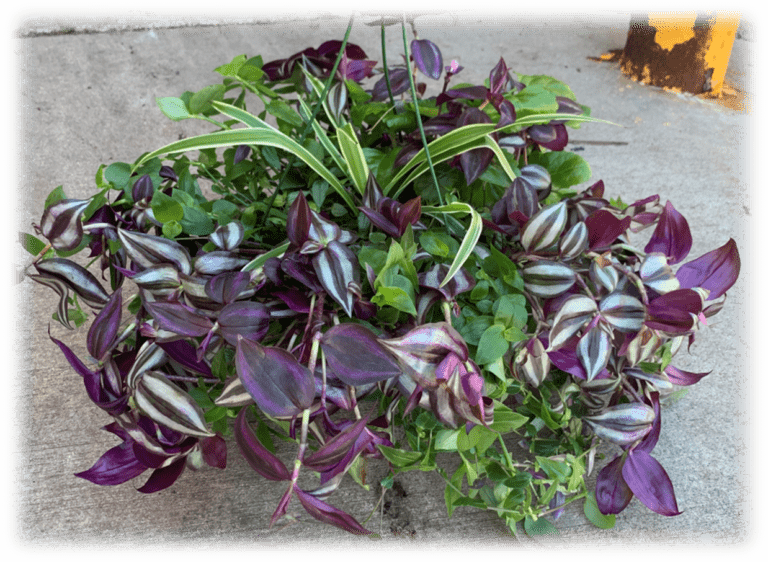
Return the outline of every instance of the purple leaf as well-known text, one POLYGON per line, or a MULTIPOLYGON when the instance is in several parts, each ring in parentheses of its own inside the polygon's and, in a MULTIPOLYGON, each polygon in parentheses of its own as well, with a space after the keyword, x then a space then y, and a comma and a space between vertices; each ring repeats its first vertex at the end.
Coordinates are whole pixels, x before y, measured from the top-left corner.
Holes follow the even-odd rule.
POLYGON ((219 331, 223 338, 233 346, 237 345, 238 335, 253 341, 260 341, 267 333, 269 326, 270 315, 265 305, 261 303, 252 301, 242 301, 229 304, 223 308, 218 317, 219 331))
POLYGON ((198 437, 208 437, 214 434, 207 429, 203 410, 189 394, 167 378, 163 373, 156 371, 146 371, 138 380, 134 395, 137 408, 148 417, 160 425, 186 435, 190 435, 198 437))
POLYGON ((182 474, 186 465, 186 458, 183 457, 176 460, 166 467, 155 469, 152 473, 147 481, 142 487, 136 490, 143 493, 154 493, 165 489, 171 486, 182 474))
POLYGON ((650 395, 652 405, 654 413, 654 419, 651 430, 634 449, 643 451, 646 453, 650 454, 657 444, 659 438, 661 427, 661 409, 658 392, 652 392, 650 395))
POLYGON ((110 349, 117 335, 120 322, 122 302, 121 293, 121 289, 117 289, 108 302, 94 320, 88 332, 87 339, 87 348, 92 357, 101 361, 110 349))
POLYGON ((233 165, 235 165, 246 159, 249 155, 252 149, 247 145, 237 145, 235 153, 233 159, 233 165))
MULTIPOLYGON (((389 70, 390 87, 391 87, 393 96, 401 94, 409 89, 409 76, 408 71, 404 68, 395 68, 389 70)), ((372 90, 372 101, 383 101, 387 99, 389 94, 387 89, 386 78, 383 76, 374 86, 372 90)))
POLYGON ((334 326, 324 334, 320 344, 329 366, 335 375, 343 382, 351 386, 356 386, 373 383, 399 376, 402 372, 397 362, 371 331, 361 325, 353 323, 345 323, 334 326))
POLYGON ((172 342, 156 342, 159 347, 166 352, 170 359, 178 363, 186 370, 190 370, 203 375, 211 376, 212 373, 208 365, 203 361, 199 361, 196 356, 195 347, 187 340, 180 339, 172 342))
POLYGON ((679 369, 671 365, 668 365, 664 372, 668 377, 671 383, 680 386, 688 386, 694 384, 712 372, 697 373, 690 372, 679 369))
POLYGON ((682 513, 678 509, 672 484, 666 472, 658 461, 644 451, 635 449, 629 452, 622 470, 622 475, 629 488, 638 498, 644 504, 654 512, 667 516, 673 516, 682 513))
POLYGON ((213 277, 206 282, 205 289, 206 295, 212 300, 218 303, 223 304, 233 303, 247 288, 250 282, 250 273, 240 272, 228 272, 219 274, 213 277))
POLYGON ((337 527, 354 534, 373 534, 363 527, 350 515, 322 501, 297 487, 294 488, 298 498, 302 505, 309 514, 320 521, 337 527))
MULTIPOLYGON (((477 148, 465 152, 460 155, 460 165, 465 177, 466 185, 470 185, 481 176, 493 160, 494 154, 492 150, 487 148, 477 148)), ((462 127, 469 124, 484 123, 491 123, 491 120, 486 113, 476 108, 468 108, 460 117, 457 126, 462 127)))
POLYGON ((302 192, 299 193, 289 209, 287 219, 287 235, 292 245, 300 248, 307 240, 309 236, 311 213, 308 203, 302 192))
POLYGON ((291 354, 283 349, 274 347, 266 347, 246 339, 240 338, 237 344, 235 363, 238 375, 244 386, 259 407, 266 413, 274 417, 292 417, 311 407, 314 397, 314 378, 307 368, 299 363, 291 354))
POLYGON ((489 77, 489 83, 491 94, 497 94, 502 93, 506 86, 508 75, 508 69, 503 58, 500 58, 499 62, 496 65, 491 71, 489 77))
POLYGON ((293 496, 294 490, 297 489, 294 483, 292 481, 284 494, 281 498, 271 518, 269 528, 271 529, 274 524, 282 517, 286 514, 288 505, 290 501, 293 496))
POLYGON ((732 238, 721 247, 685 264, 679 268, 676 274, 682 288, 703 287, 711 292, 706 300, 713 300, 724 294, 737 280, 740 270, 740 257, 736 244, 732 238))
POLYGON ((585 220, 589 233, 589 246, 591 250, 599 250, 607 247, 613 243, 616 239, 626 231, 631 222, 631 217, 626 217, 620 220, 607 210, 599 210, 587 216, 585 220))
POLYGON ((442 72, 442 56, 438 47, 432 42, 428 40, 415 40, 411 41, 411 50, 415 65, 425 75, 435 80, 439 79, 442 72))
POLYGON ((667 256, 669 265, 673 265, 683 260, 688 254, 692 246, 692 236, 686 219, 672 206, 671 202, 667 201, 653 234, 644 251, 650 253, 658 252, 667 256))
POLYGON ((605 330, 601 329, 598 325, 587 331, 579 340, 576 351, 577 356, 585 370, 588 382, 593 380, 607 365, 611 352, 610 340, 608 335, 605 330))
POLYGON ((349 425, 342 431, 336 435, 308 457, 303 460, 303 464, 309 468, 319 472, 323 472, 327 471, 335 466, 344 459, 345 455, 351 450, 357 439, 363 431, 370 417, 370 412, 368 415, 354 423, 349 425))
POLYGON ((88 480, 96 484, 109 486, 121 484, 142 474, 148 468, 137 460, 133 452, 133 441, 128 437, 123 443, 110 449, 102 455, 90 469, 75 474, 75 476, 88 480))
POLYGON ((221 435, 217 433, 216 435, 200 440, 200 449, 204 460, 209 466, 222 469, 226 468, 227 452, 226 442, 221 435))
POLYGON ((283 462, 266 448, 259 440, 250 425, 245 418, 247 407, 243 407, 239 412, 234 425, 234 434, 235 440, 243 456, 252 469, 268 480, 277 481, 290 480, 291 476, 283 462))
POLYGON ((132 196, 135 203, 145 199, 150 200, 154 193, 154 189, 151 178, 149 174, 146 174, 137 179, 132 188, 132 196))
POLYGON ((647 318, 645 324, 650 328, 674 334, 681 334, 690 330, 693 326, 696 317, 702 310, 703 305, 701 295, 692 289, 679 289, 660 296, 650 302, 647 308, 647 318))
POLYGON ((213 327, 211 320, 194 309, 177 302, 147 302, 144 306, 151 315, 158 323, 161 329, 169 331, 182 336, 194 337, 205 336, 213 327))
POLYGON ((632 499, 634 494, 624 480, 622 474, 622 470, 624 463, 624 457, 618 456, 605 466, 600 472, 597 477, 595 492, 598 508, 603 515, 617 514, 624 510, 632 499))

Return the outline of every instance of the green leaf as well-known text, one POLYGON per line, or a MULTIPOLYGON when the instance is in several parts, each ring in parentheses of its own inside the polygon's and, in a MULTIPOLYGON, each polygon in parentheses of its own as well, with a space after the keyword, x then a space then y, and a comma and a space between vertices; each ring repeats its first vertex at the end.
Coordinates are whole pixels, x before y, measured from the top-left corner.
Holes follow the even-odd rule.
POLYGON ((223 76, 237 76, 239 70, 243 65, 246 62, 247 58, 245 54, 239 55, 233 58, 231 62, 220 66, 214 70, 223 76))
MULTIPOLYGON (((261 79, 264 73, 260 68, 264 65, 261 55, 248 59, 238 70, 237 76, 245 81, 254 82, 261 79)), ((258 89, 271 97, 276 97, 276 94, 275 94, 261 84, 256 84, 258 89)))
POLYGON ((549 172, 551 176, 553 187, 562 189, 586 182, 590 179, 592 174, 590 166, 584 158, 575 153, 564 151, 555 151, 546 153, 534 152, 529 156, 529 164, 537 164, 546 168, 549 172))
POLYGON ((555 526, 550 522, 542 517, 535 520, 529 515, 526 515, 524 522, 524 527, 525 531, 529 536, 544 535, 559 535, 559 532, 555 526))
POLYGON ((164 193, 160 190, 156 190, 153 195, 151 202, 151 206, 155 219, 162 223, 174 221, 181 221, 184 216, 184 209, 180 203, 164 193))
POLYGON ((169 239, 173 239, 180 235, 183 231, 183 229, 179 222, 174 220, 175 221, 170 221, 163 224, 162 229, 163 236, 169 239))
POLYGON ((565 483, 571 475, 572 471, 571 467, 565 463, 557 461, 554 461, 545 457, 537 456, 536 458, 536 462, 547 475, 548 477, 556 480, 561 483, 565 483))
POLYGON ((400 469, 409 467, 417 463, 421 460, 423 453, 412 451, 408 451, 382 445, 377 446, 386 459, 395 467, 400 469))
POLYGON ((189 102, 189 112, 193 114, 201 114, 211 108, 211 102, 222 99, 226 90, 224 84, 216 84, 207 86, 193 94, 189 102))
POLYGON ((477 346, 477 352, 475 358, 476 362, 480 365, 484 365, 495 361, 504 355, 509 350, 509 343, 504 337, 504 333, 505 327, 500 324, 493 324, 484 331, 477 346))
POLYGON ((459 246, 458 242, 446 233, 441 231, 427 230, 420 235, 419 239, 419 243, 425 251, 436 257, 446 257, 455 256, 458 250, 459 246))
POLYGON ((267 104, 266 109, 272 115, 296 127, 300 127, 305 124, 299 114, 284 101, 280 99, 276 99, 267 104))
POLYGON ((493 317, 483 315, 474 317, 465 324, 459 331, 466 342, 471 345, 478 345, 483 334, 493 323, 493 317))
POLYGON ((21 244, 24 249, 34 256, 37 256, 46 247, 46 243, 34 236, 29 234, 20 232, 19 235, 19 239, 21 244))
POLYGON ((464 430, 458 429, 451 430, 447 429, 443 429, 438 431, 435 437, 435 449, 439 451, 457 451, 457 441, 459 433, 464 430))
POLYGON ((64 187, 60 185, 51 191, 47 197, 44 204, 44 208, 46 209, 50 206, 66 198, 63 188, 64 187))
POLYGON ((517 429, 525 425, 528 421, 529 417, 517 412, 498 402, 494 402, 494 419, 490 428, 501 433, 506 433, 517 429))
MULTIPOLYGON (((104 172, 104 176, 105 180, 112 184, 117 189, 123 189, 129 184, 132 170, 131 165, 123 162, 116 162, 109 165, 104 172)), ((146 158, 148 161, 150 158, 146 158)))
POLYGON ((262 267, 267 260, 272 257, 278 257, 282 256, 289 246, 291 242, 287 241, 277 246, 265 253, 255 258, 243 267, 241 271, 246 272, 262 267))
POLYGON ((612 514, 610 515, 605 515, 601 513, 597 504, 595 493, 590 491, 587 495, 584 505, 584 513, 588 520, 601 529, 612 529, 615 525, 616 516, 612 514))
POLYGON ((186 105, 183 100, 177 97, 165 97, 161 98, 156 98, 156 103, 164 115, 174 121, 180 121, 192 117, 186 105))
POLYGON ((576 101, 576 96, 568 85, 550 76, 544 75, 518 75, 519 80, 528 87, 534 86, 549 92, 557 96, 561 96, 576 101))
MULTIPOLYGON (((417 313, 413 299, 407 290, 398 286, 382 286, 378 287, 375 295, 371 298, 371 302, 381 307, 387 305, 391 306, 396 309, 416 317, 417 313)), ((410 283, 405 277, 398 274, 397 277, 410 285, 410 283)))
POLYGON ((209 215, 199 208, 195 207, 185 207, 183 210, 183 219, 179 221, 184 231, 189 234, 197 236, 206 236, 215 230, 215 224, 209 215))

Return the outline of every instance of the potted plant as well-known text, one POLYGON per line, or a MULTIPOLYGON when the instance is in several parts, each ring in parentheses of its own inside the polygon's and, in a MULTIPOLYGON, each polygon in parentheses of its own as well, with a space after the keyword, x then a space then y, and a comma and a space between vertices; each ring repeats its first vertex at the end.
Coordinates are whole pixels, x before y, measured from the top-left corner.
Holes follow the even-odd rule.
POLYGON ((380 64, 344 37, 272 62, 243 55, 217 68, 222 83, 157 101, 163 113, 172 120, 204 119, 217 129, 143 154, 133 163, 118 162, 99 168, 93 197, 69 200, 59 187, 50 194, 36 233, 22 237, 33 258, 27 275, 60 295, 55 318, 69 328, 83 325, 90 363, 52 337, 83 381, 91 400, 115 419, 106 428, 121 441, 78 477, 109 486, 149 475, 138 491, 152 493, 171 486, 187 467, 225 467, 228 450, 236 449, 257 473, 286 490, 270 519, 272 523, 300 506, 317 519, 355 533, 370 534, 359 518, 333 507, 332 495, 346 474, 362 483, 365 462, 389 463, 386 488, 401 471, 434 469, 446 480, 446 511, 465 505, 495 511, 513 532, 545 533, 568 503, 584 498, 585 515, 598 526, 609 527, 634 496, 658 514, 679 513, 671 481, 651 453, 659 437, 663 402, 705 375, 675 368, 674 355, 721 307, 740 270, 734 241, 690 260, 691 236, 686 219, 658 194, 628 204, 610 197, 601 181, 592 184, 586 161, 567 150, 568 129, 595 120, 565 84, 551 77, 514 74, 501 57, 483 85, 460 83, 461 66, 443 59, 438 46, 425 38, 408 41, 403 27, 404 61, 380 64), (597 446, 606 441, 622 449, 598 472, 596 489, 588 490, 584 477, 595 469, 597 446), (297 453, 290 461, 274 454, 273 438, 294 439, 297 453), (462 460, 450 474, 441 459, 446 453, 462 460), (649 242, 636 248, 631 236, 647 228, 649 242), (428 96, 424 78, 436 81, 440 93, 428 96), (260 101, 265 109, 255 115, 246 106, 260 101), (71 257, 86 251, 90 268, 71 257))

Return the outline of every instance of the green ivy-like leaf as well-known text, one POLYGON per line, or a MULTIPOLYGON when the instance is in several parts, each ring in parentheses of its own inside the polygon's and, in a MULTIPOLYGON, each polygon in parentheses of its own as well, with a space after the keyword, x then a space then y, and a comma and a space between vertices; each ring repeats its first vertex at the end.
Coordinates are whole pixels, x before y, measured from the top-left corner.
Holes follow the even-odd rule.
POLYGON ((597 504, 595 493, 591 490, 587 495, 584 505, 584 513, 588 520, 601 529, 612 529, 615 525, 616 516, 612 514, 610 515, 605 515, 601 513, 597 504))

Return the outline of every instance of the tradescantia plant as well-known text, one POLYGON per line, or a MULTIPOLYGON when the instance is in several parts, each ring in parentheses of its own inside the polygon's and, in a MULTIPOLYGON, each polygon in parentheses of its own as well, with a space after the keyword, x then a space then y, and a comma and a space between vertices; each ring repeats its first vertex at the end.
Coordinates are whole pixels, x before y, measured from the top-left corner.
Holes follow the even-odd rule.
POLYGON ((101 485, 116 485, 149 474, 139 491, 149 494, 170 487, 187 468, 226 467, 228 450, 237 449, 256 473, 286 490, 271 517, 271 525, 300 507, 319 520, 354 533, 371 534, 357 518, 333 506, 330 499, 346 474, 365 487, 365 464, 376 459, 390 468, 381 486, 390 488, 396 475, 413 469, 437 471, 446 481, 444 497, 449 516, 460 505, 495 511, 512 532, 548 533, 567 504, 584 498, 584 514, 599 527, 609 527, 633 497, 663 516, 680 514, 670 479, 652 453, 660 434, 662 405, 705 376, 674 367, 674 356, 721 307, 741 268, 734 240, 690 261, 691 233, 685 217, 657 194, 629 204, 607 198, 602 180, 590 184, 590 167, 579 155, 566 151, 569 129, 594 120, 567 85, 549 76, 516 75, 501 58, 482 85, 455 83, 461 66, 443 60, 439 47, 426 39, 407 40, 403 26, 404 60, 380 64, 344 37, 272 62, 242 55, 216 69, 222 82, 157 102, 169 119, 203 119, 218 129, 144 154, 133 163, 113 163, 97 170, 95 195, 85 200, 68 199, 60 186, 51 192, 35 234, 22 234, 22 243, 34 256, 27 276, 59 293, 54 319, 73 330, 91 319, 86 334, 87 361, 52 337, 82 381, 91 400, 114 419, 105 429, 122 441, 77 476, 101 485), (598 471, 596 488, 589 491, 584 478, 594 470, 600 444, 621 451, 598 471), (292 463, 275 454, 273 436, 296 442, 292 463), (650 241, 638 248, 630 237, 648 228, 650 241), (450 474, 443 460, 451 454, 461 462, 450 474), (439 94, 428 96, 424 77, 436 82, 439 94))

